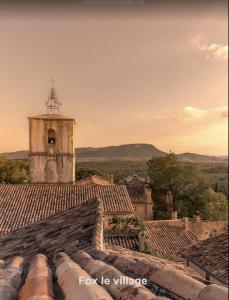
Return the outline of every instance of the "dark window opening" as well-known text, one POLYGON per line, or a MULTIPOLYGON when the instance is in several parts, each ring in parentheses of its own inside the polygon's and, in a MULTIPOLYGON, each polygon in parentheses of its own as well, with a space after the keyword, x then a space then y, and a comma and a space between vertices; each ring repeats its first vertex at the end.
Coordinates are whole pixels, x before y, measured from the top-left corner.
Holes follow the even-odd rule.
POLYGON ((49 129, 48 132, 48 144, 55 144, 56 139, 55 138, 55 131, 53 129, 49 129))

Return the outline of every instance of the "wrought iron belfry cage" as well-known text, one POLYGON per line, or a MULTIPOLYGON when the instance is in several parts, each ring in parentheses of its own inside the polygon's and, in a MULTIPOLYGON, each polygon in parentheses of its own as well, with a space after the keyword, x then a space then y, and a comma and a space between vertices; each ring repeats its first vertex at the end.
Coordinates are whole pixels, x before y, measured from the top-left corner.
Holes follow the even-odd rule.
POLYGON ((45 104, 47 107, 47 113, 52 114, 58 114, 60 109, 61 104, 62 105, 61 101, 60 103, 56 94, 56 92, 53 86, 53 79, 52 81, 52 86, 49 97, 48 98, 48 102, 47 100, 45 104))

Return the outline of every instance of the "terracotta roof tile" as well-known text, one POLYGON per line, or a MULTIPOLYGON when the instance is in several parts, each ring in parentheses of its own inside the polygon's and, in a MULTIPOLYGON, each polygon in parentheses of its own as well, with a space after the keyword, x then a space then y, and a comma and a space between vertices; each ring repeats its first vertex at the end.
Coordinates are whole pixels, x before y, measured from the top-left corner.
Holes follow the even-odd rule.
POLYGON ((224 284, 228 285, 228 232, 219 235, 200 242, 193 246, 183 251, 182 255, 202 269, 210 274, 218 280, 224 284))
MULTIPOLYGON (((146 278, 148 283, 147 286, 151 291, 159 296, 163 296, 172 299, 193 299, 198 300, 200 292, 206 288, 206 285, 187 274, 187 267, 179 263, 171 262, 151 256, 119 247, 111 246, 114 250, 106 249, 106 252, 104 251, 93 250, 89 252, 92 257, 116 268, 124 274, 133 278, 146 278)), ((86 259, 85 263, 82 258, 82 264, 88 263, 86 259)), ((200 300, 209 300, 209 298, 204 298, 200 300)), ((225 296, 221 299, 227 299, 225 296)), ((216 298, 217 300, 221 300, 220 298, 216 298)), ((192 270, 188 272, 193 272, 192 270)))
POLYGON ((19 255, 25 257, 30 257, 41 252, 49 258, 53 256, 56 253, 63 251, 68 254, 72 254, 79 249, 83 249, 93 246, 99 246, 99 239, 102 238, 102 232, 100 232, 100 227, 102 227, 102 212, 101 201, 95 199, 86 202, 75 207, 58 213, 40 221, 34 223, 18 229, 1 237, 0 238, 0 259, 7 259, 19 255))
POLYGON ((11 261, 0 261, 0 299, 14 299, 19 295, 19 299, 27 300, 36 298, 61 300, 66 299, 93 300, 109 300, 113 299, 133 300, 171 299, 222 300, 227 300, 227 289, 218 285, 207 286, 198 280, 192 277, 188 267, 181 264, 115 246, 110 246, 104 251, 103 246, 102 207, 101 201, 94 199, 75 207, 58 213, 43 220, 19 229, 0 238, 0 258, 11 261), (96 279, 104 286, 89 287, 79 285, 79 276, 96 279), (117 284, 105 285, 101 282, 103 277, 112 279, 127 276, 128 280, 124 285, 117 284), (130 279, 147 279, 148 283, 146 286, 133 286, 130 279), (14 255, 24 255, 26 260, 20 257, 14 255), (88 253, 84 251, 76 251, 80 249, 86 249, 88 253), (59 286, 56 282, 54 276, 57 276, 59 286), (60 254, 60 250, 65 252, 60 254), (73 261, 70 256, 76 261, 73 261), (28 264, 29 268, 27 273, 28 264))
POLYGON ((147 203, 147 196, 145 191, 146 185, 147 187, 146 179, 135 174, 133 176, 129 176, 125 178, 126 179, 120 181, 120 184, 125 184, 127 188, 129 194, 133 203, 147 203))
POLYGON ((180 220, 161 220, 157 221, 145 221, 144 223, 146 227, 146 231, 148 235, 148 242, 156 256, 175 261, 184 261, 181 255, 181 251, 194 244, 198 242, 197 238, 192 231, 188 229, 188 230, 184 228, 184 223, 180 220))
POLYGON ((105 234, 104 236, 104 240, 106 244, 110 244, 133 250, 136 250, 138 246, 138 235, 120 234, 105 234))
POLYGON ((130 196, 132 202, 135 203, 147 203, 147 196, 145 192, 145 189, 143 185, 133 186, 135 185, 126 185, 128 192, 130 196))
POLYGON ((146 203, 147 201, 147 196, 145 192, 145 186, 146 184, 141 182, 135 183, 133 185, 132 181, 131 183, 125 183, 127 189, 130 196, 132 202, 135 203, 146 203))
POLYGON ((106 251, 110 254, 119 255, 120 257, 124 257, 136 260, 137 259, 145 259, 147 260, 149 264, 156 266, 160 266, 161 268, 168 267, 192 277, 198 277, 198 274, 192 269, 186 266, 185 265, 185 264, 181 262, 177 262, 169 260, 159 257, 151 255, 141 252, 130 250, 132 249, 123 248, 119 246, 108 244, 110 245, 106 245, 106 251))
POLYGON ((193 278, 185 274, 182 269, 178 269, 175 263, 151 257, 148 261, 147 256, 141 254, 135 255, 135 251, 125 250, 126 254, 119 250, 115 251, 103 251, 94 249, 90 251, 90 254, 83 251, 78 251, 71 257, 64 253, 58 253, 50 263, 44 255, 38 254, 34 256, 26 261, 21 257, 16 257, 8 261, 3 262, 0 266, 0 299, 4 300, 9 299, 15 299, 26 300, 33 299, 62 300, 66 299, 93 300, 110 300, 114 299, 133 300, 151 300, 174 299, 179 300, 184 299, 207 300, 211 299, 218 300, 227 300, 227 288, 213 284, 207 286, 193 278), (137 279, 147 279, 147 285, 134 285, 130 280, 137 279), (90 281, 93 279, 98 282, 91 284, 80 284, 80 277, 90 281), (113 284, 114 280, 123 279, 127 279, 124 284, 113 284), (110 279, 111 284, 104 284, 104 278, 110 279))
POLYGON ((97 196, 102 200, 104 208, 104 212, 108 214, 117 213, 133 213, 134 211, 129 195, 125 186, 115 185, 106 186, 90 185, 80 186, 82 185, 48 184, 33 184, 11 185, 0 184, 0 209, 1 213, 0 218, 0 235, 4 234, 33 222, 43 219, 51 215, 82 203, 97 196))
POLYGON ((77 180, 77 184, 80 185, 93 185, 91 184, 105 186, 110 186, 111 184, 110 180, 107 179, 101 176, 96 175, 92 175, 94 176, 91 176, 77 180))

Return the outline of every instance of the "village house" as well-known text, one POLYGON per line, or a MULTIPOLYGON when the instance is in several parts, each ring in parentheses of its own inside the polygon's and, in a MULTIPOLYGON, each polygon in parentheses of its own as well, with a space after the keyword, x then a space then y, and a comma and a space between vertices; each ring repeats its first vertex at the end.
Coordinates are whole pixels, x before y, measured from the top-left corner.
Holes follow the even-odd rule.
POLYGON ((124 184, 127 188, 129 194, 133 205, 135 210, 135 215, 137 216, 143 220, 152 220, 153 218, 153 203, 151 194, 151 190, 148 186, 145 178, 139 176, 135 174, 134 175, 126 177, 124 180, 120 181, 120 184, 124 184))
POLYGON ((223 233, 227 231, 228 225, 228 220, 203 220, 198 210, 193 216, 193 218, 184 218, 185 221, 190 230, 192 230, 199 240, 204 240, 218 235, 223 233))
POLYGON ((202 241, 184 250, 182 254, 185 259, 187 265, 194 269, 201 276, 212 283, 217 283, 222 284, 228 286, 228 232, 224 232, 224 233, 208 239, 202 241))

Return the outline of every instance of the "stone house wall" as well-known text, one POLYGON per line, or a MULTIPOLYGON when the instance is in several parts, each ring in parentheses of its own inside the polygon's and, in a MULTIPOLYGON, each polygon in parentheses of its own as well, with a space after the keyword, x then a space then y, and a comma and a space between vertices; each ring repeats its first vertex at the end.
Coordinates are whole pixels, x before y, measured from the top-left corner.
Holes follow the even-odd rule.
POLYGON ((147 221, 152 220, 153 216, 153 214, 152 203, 132 203, 134 207, 135 211, 135 215, 140 218, 144 221, 147 221))
POLYGON ((213 237, 222 233, 225 232, 228 226, 228 222, 226 221, 208 221, 202 220, 196 221, 193 219, 189 219, 189 227, 194 233, 198 238, 199 240, 203 240, 213 237))

